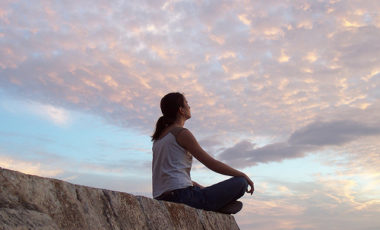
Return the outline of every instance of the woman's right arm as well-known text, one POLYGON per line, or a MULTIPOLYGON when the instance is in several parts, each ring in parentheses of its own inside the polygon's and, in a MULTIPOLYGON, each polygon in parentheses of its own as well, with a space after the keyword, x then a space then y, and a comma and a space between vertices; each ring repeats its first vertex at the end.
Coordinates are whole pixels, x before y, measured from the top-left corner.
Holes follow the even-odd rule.
POLYGON ((193 156, 208 168, 216 172, 224 175, 235 176, 245 177, 247 181, 251 188, 248 192, 252 194, 254 190, 254 184, 248 176, 242 172, 233 168, 222 162, 215 159, 211 156, 205 151, 204 151, 195 138, 189 130, 185 129, 178 134, 177 139, 178 143, 183 147, 189 151, 193 156))

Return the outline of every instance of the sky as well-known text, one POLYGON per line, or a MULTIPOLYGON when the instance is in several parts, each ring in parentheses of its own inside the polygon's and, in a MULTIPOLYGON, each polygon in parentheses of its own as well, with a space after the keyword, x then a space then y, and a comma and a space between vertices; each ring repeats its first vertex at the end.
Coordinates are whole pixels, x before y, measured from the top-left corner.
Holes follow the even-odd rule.
MULTIPOLYGON (((183 92, 191 107, 192 117, 185 125, 195 136, 203 148, 214 157, 246 173, 255 182, 255 194, 243 196, 244 209, 234 216, 241 229, 288 230, 349 229, 372 230, 380 228, 380 44, 380 2, 371 0, 268 0, 264 1, 186 0, 141 0, 119 1, 97 0, 33 1, 1 0, 0 5, 0 166, 30 174, 59 179, 73 183, 151 197, 151 136, 160 113, 159 101, 167 92, 183 92)), ((192 180, 207 186, 228 178, 211 171, 195 160, 192 171, 192 180)))

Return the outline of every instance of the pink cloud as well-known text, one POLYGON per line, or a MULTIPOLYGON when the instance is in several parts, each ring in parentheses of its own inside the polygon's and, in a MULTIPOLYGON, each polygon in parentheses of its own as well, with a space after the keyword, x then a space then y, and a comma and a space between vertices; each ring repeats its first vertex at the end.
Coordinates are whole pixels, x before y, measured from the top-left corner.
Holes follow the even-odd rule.
MULTIPOLYGON (((230 152, 245 160, 245 166, 302 157, 309 152, 327 148, 346 157, 344 162, 325 160, 330 164, 343 167, 354 176, 359 175, 362 168, 366 168, 366 173, 377 171, 377 131, 380 111, 379 70, 380 5, 375 1, 190 1, 135 1, 113 2, 103 0, 94 2, 69 0, 64 2, 22 1, 1 1, 0 6, 0 89, 18 98, 31 100, 57 108, 84 112, 103 117, 110 123, 150 135, 156 120, 160 115, 159 100, 166 93, 172 91, 185 92, 192 109, 193 116, 187 125, 213 154, 222 152, 221 159, 232 162, 233 158, 222 153, 230 152), (265 136, 274 141, 267 145, 252 144, 257 138, 265 136), (345 124, 318 121, 348 121, 353 123, 345 124)), ((327 206, 331 204, 336 212, 344 212, 336 217, 337 224, 347 218, 353 229, 360 229, 353 221, 363 224, 367 219, 359 219, 353 215, 361 215, 366 209, 372 218, 377 202, 354 205, 335 188, 327 189, 332 181, 325 181, 321 197, 325 206, 317 207, 318 198, 310 201, 286 197, 260 200, 256 211, 254 202, 247 210, 261 217, 255 223, 270 229, 269 215, 276 214, 275 228, 291 228, 319 229, 335 222, 327 206), (349 213, 343 211, 345 207, 364 207, 349 213), (320 225, 309 225, 307 221, 321 221, 320 225), (348 202, 347 206, 341 205, 338 201, 348 202), (318 214, 313 220, 310 213, 318 214), (288 211, 292 217, 283 216, 288 211)), ((253 226, 249 214, 240 219, 247 230, 253 226)), ((64 113, 53 110, 52 116, 65 122, 64 113)), ((291 195, 295 190, 291 186, 279 185, 288 188, 291 195)), ((107 170, 98 165, 90 165, 100 170, 107 170)), ((363 192, 373 191, 372 186, 363 192)), ((369 221, 366 226, 378 223, 369 221)), ((335 183, 346 186, 342 181, 335 183)))

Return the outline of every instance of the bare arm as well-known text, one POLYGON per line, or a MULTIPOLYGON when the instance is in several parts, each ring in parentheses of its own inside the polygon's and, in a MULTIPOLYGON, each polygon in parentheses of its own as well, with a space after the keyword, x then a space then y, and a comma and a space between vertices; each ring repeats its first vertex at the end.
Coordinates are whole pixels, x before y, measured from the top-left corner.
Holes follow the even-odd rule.
POLYGON ((216 172, 225 175, 246 177, 247 181, 251 188, 248 192, 252 194, 254 190, 253 183, 247 175, 240 171, 233 168, 222 162, 215 159, 211 156, 205 151, 204 151, 195 138, 189 130, 185 129, 184 131, 180 132, 177 138, 178 143, 186 149, 197 159, 208 168, 216 172))

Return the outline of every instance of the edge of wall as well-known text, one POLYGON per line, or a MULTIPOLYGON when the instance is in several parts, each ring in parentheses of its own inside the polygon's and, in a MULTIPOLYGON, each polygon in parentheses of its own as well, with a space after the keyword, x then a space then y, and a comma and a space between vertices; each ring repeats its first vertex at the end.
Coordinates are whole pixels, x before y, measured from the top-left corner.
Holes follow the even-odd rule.
POLYGON ((235 230, 239 228, 233 216, 219 213, 196 209, 186 205, 156 200, 142 196, 135 196, 127 193, 73 184, 65 181, 26 174, 0 167, 0 229, 42 229, 46 230, 65 229, 146 229, 163 230, 176 229, 235 230))

